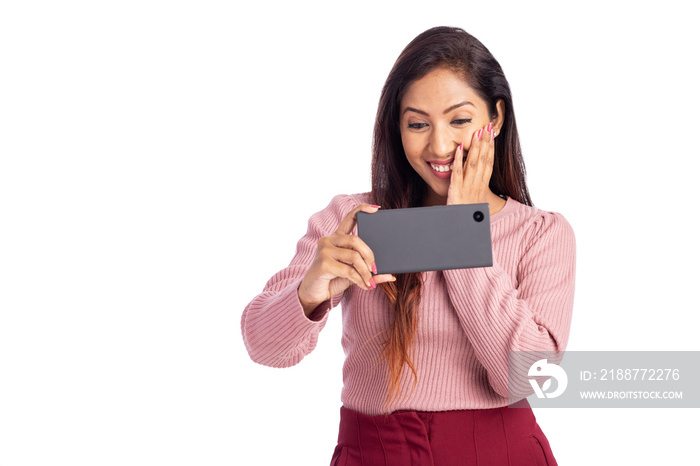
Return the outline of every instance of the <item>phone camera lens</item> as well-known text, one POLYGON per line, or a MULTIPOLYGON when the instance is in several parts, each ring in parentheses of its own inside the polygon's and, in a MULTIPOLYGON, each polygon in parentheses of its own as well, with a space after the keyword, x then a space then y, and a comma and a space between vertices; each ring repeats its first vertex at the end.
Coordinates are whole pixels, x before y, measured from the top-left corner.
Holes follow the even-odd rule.
POLYGON ((480 211, 476 211, 473 215, 473 217, 476 222, 480 222, 484 220, 484 214, 480 211))

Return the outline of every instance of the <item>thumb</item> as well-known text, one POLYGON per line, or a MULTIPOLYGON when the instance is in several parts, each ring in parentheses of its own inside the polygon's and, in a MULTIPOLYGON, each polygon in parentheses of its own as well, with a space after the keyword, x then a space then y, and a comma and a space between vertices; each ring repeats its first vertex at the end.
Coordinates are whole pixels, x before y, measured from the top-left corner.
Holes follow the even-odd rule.
POLYGON ((392 282, 396 281, 396 277, 394 275, 390 274, 377 274, 379 275, 374 275, 373 277, 375 284, 378 284, 388 282, 392 282))

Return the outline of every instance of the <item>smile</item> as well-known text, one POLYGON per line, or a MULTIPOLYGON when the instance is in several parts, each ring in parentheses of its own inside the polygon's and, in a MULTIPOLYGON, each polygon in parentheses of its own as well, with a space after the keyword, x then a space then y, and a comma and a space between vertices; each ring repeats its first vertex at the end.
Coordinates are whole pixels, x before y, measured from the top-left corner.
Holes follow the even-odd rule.
POLYGON ((428 163, 434 171, 441 172, 449 172, 451 171, 453 167, 453 163, 441 165, 436 164, 432 163, 428 163))

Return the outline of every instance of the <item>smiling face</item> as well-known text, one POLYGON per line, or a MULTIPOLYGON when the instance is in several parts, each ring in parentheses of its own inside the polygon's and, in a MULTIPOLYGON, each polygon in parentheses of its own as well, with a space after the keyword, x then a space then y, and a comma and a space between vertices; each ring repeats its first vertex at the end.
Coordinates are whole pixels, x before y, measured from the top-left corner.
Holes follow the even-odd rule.
POLYGON ((410 164, 428 185, 428 191, 425 205, 445 205, 452 172, 451 169, 457 147, 464 142, 464 153, 467 154, 474 133, 492 122, 497 133, 502 123, 502 100, 497 105, 499 114, 495 119, 490 118, 486 102, 456 73, 444 68, 438 68, 410 84, 401 102, 400 111, 400 128, 403 147, 410 164))

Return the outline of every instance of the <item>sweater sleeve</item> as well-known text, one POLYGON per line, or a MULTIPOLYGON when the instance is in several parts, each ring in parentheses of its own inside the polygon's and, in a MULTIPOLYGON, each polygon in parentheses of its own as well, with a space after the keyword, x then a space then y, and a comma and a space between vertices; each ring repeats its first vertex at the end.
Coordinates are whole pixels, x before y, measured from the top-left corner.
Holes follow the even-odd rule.
POLYGON ((509 387, 509 372, 508 361, 509 351, 528 351, 526 358, 529 364, 538 358, 534 352, 553 352, 560 360, 567 345, 573 309, 575 271, 575 236, 572 228, 561 214, 541 211, 530 226, 530 234, 525 237, 526 244, 517 268, 517 280, 514 288, 510 275, 494 260, 493 267, 448 270, 444 271, 449 296, 479 361, 486 369, 489 382, 495 392, 504 397, 519 398, 534 393, 523 378, 527 373, 527 367, 516 368, 520 382, 509 387))
POLYGON ((288 367, 297 364, 316 347, 319 333, 326 324, 329 311, 340 303, 343 293, 339 293, 321 304, 307 317, 299 300, 297 291, 307 270, 315 257, 318 241, 321 237, 330 235, 337 229, 345 215, 356 206, 349 195, 336 195, 327 207, 311 216, 306 234, 298 241, 295 254, 289 266, 272 276, 263 289, 244 309, 241 320, 241 327, 244 343, 253 362, 272 367, 288 367))

